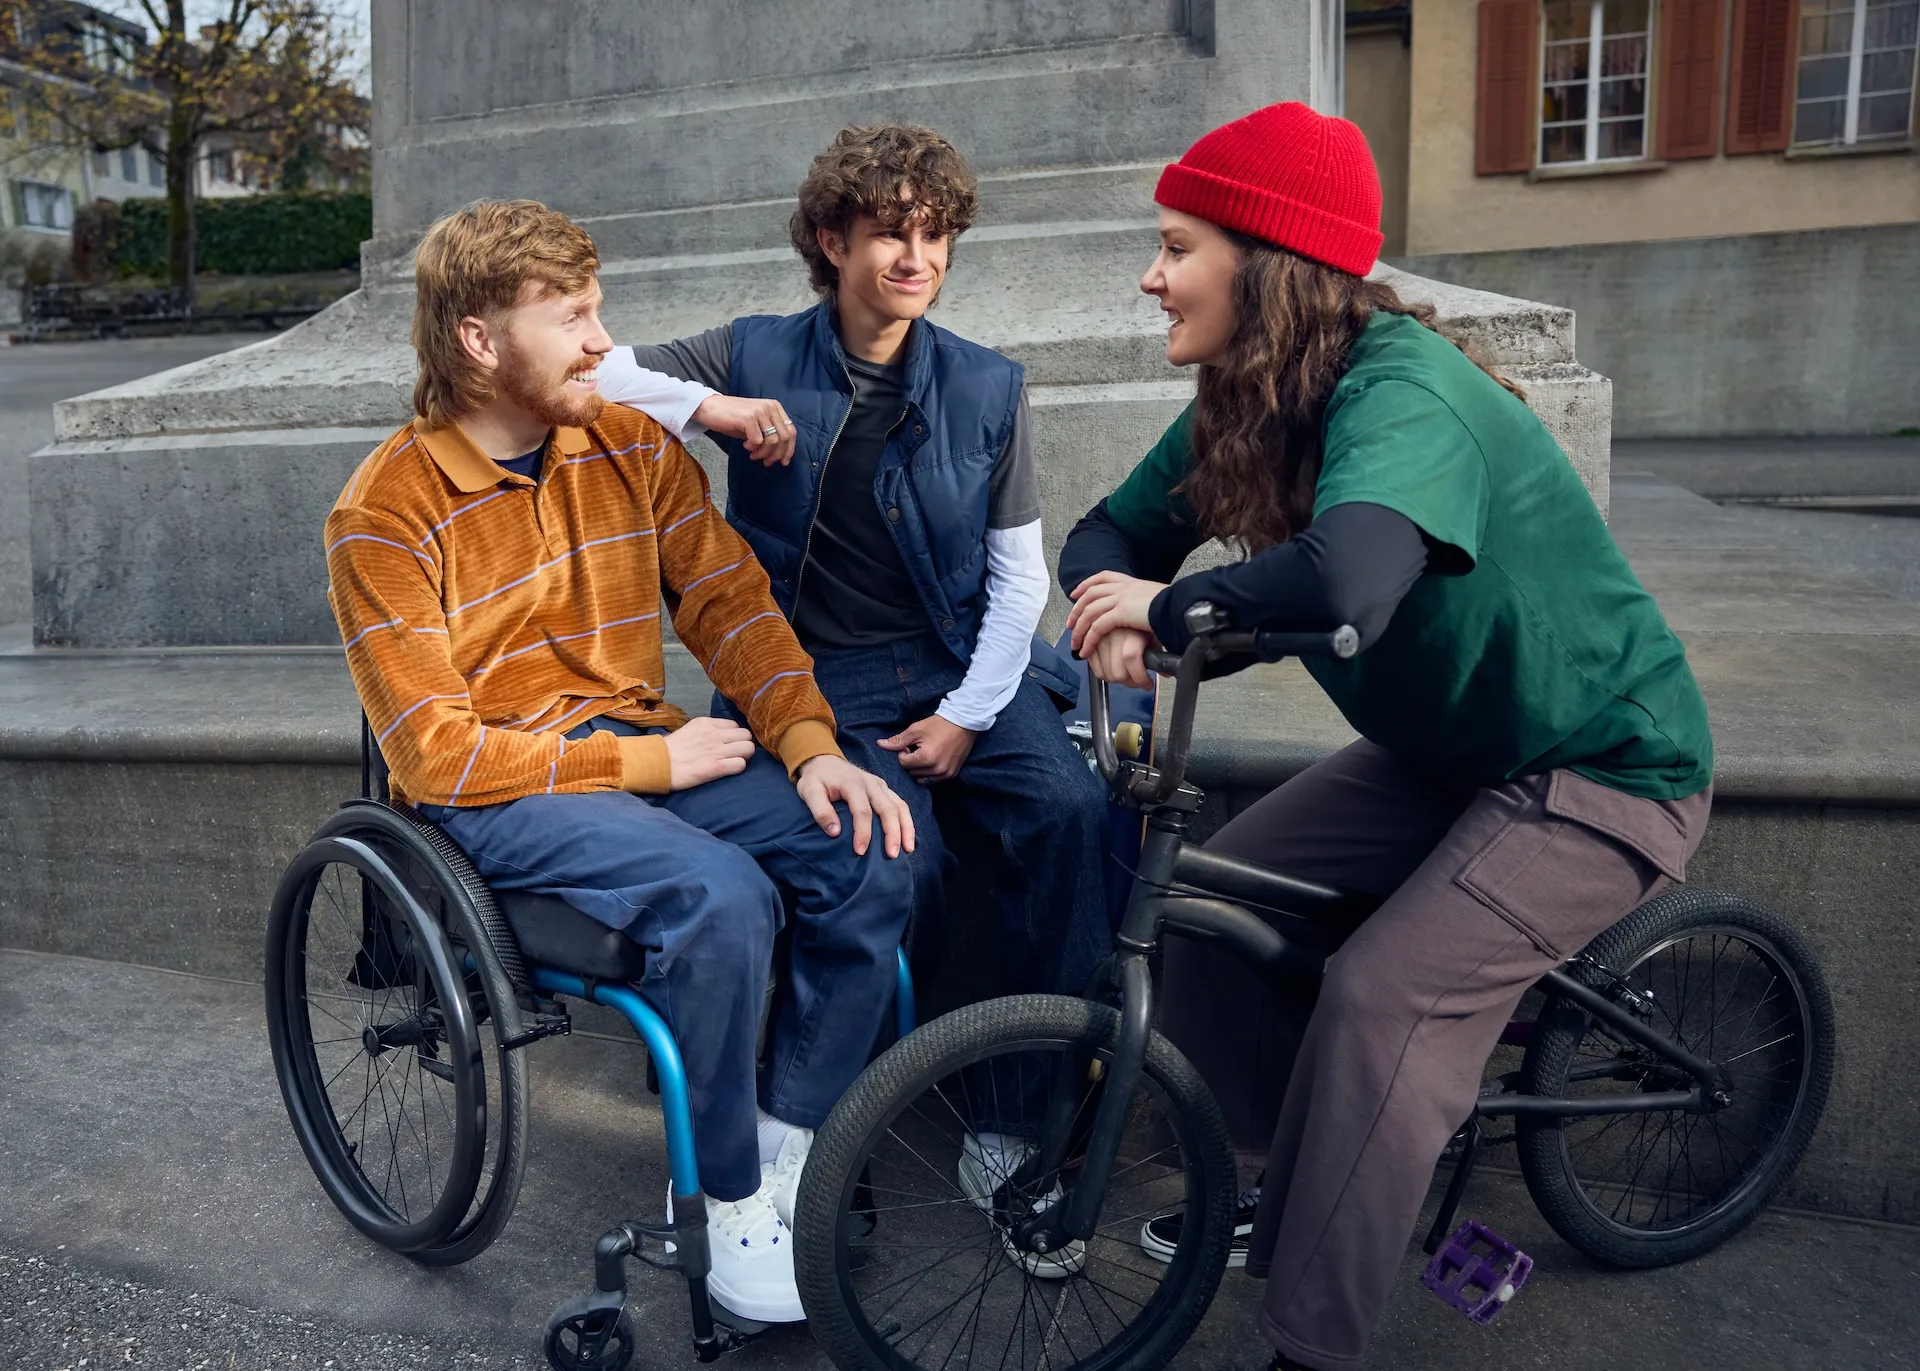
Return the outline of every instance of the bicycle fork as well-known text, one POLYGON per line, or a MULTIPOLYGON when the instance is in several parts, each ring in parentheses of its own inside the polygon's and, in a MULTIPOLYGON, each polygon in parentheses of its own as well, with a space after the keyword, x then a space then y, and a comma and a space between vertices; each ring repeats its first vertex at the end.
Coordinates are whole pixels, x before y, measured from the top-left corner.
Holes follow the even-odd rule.
POLYGON ((1017 1247, 1040 1253, 1056 1251, 1072 1240, 1088 1241, 1096 1229, 1152 1031, 1153 989, 1148 959, 1161 932, 1155 897, 1171 882, 1173 861, 1186 835, 1186 823, 1177 815, 1157 814, 1151 817, 1135 883, 1118 939, 1118 950, 1107 964, 1107 980, 1121 991, 1120 1026, 1111 1061, 1100 1065, 1089 1051, 1064 1055, 1050 1093, 1040 1162, 1043 1175, 1057 1175, 1075 1142, 1082 1086, 1097 1080, 1099 1098, 1090 1127, 1083 1125, 1084 1151, 1080 1175, 1061 1202, 1015 1226, 1012 1235, 1017 1247))

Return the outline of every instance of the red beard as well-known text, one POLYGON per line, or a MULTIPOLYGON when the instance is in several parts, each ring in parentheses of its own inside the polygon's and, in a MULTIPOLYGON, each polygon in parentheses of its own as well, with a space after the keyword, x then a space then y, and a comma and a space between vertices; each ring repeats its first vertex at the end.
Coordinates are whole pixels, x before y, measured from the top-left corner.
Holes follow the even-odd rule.
POLYGON ((510 348, 502 348, 501 364, 494 377, 500 394, 542 423, 552 427, 585 427, 599 417, 606 402, 597 392, 582 396, 569 395, 564 387, 572 369, 557 378, 537 373, 510 348))

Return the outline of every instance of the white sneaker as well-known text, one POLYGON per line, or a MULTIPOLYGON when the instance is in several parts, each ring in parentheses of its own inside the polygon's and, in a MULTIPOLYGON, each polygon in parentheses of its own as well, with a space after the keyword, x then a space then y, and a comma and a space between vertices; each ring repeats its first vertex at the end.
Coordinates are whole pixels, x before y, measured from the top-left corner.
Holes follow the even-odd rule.
MULTIPOLYGON (((711 1268, 708 1277, 709 1293, 716 1302, 737 1315, 763 1323, 803 1322, 806 1316, 797 1291, 791 1233, 772 1201, 765 1182, 755 1194, 739 1201, 706 1200, 711 1268)), ((667 1223, 672 1224, 672 1194, 668 1195, 667 1223)))
MULTIPOLYGON (((995 1193, 1031 1156, 1035 1146, 1027 1141, 1002 1135, 991 1135, 986 1139, 972 1132, 965 1135, 956 1171, 962 1193, 985 1214, 993 1215, 995 1193)), ((1076 1239, 1054 1252, 1045 1254, 1021 1251, 1003 1230, 1002 1241, 1008 1258, 1040 1279, 1059 1280, 1081 1272, 1087 1261, 1086 1242, 1076 1239)), ((1031 1209, 1038 1210, 1059 1202, 1064 1196, 1058 1181, 1031 1209)))
POLYGON ((793 1126, 788 1133, 775 1160, 761 1164, 762 1192, 769 1195, 782 1220, 791 1228, 800 1177, 814 1137, 814 1130, 793 1126))

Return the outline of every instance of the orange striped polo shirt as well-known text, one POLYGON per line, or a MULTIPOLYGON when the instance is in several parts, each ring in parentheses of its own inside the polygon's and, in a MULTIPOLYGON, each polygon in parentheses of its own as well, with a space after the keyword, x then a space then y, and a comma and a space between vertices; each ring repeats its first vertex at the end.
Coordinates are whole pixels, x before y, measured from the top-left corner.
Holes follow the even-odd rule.
POLYGON ((767 576, 712 503, 704 474, 677 441, 641 412, 610 404, 591 427, 551 433, 538 483, 495 464, 456 426, 430 431, 417 419, 385 441, 354 473, 325 523, 330 598, 358 692, 400 796, 416 803, 479 807, 537 794, 614 790, 665 793, 670 771, 664 736, 626 737, 600 731, 571 743, 562 734, 603 714, 644 726, 679 727, 687 716, 663 699, 662 596, 679 636, 721 691, 743 708, 753 733, 794 771, 811 756, 837 752, 832 712, 813 681, 811 664, 771 597, 767 576))

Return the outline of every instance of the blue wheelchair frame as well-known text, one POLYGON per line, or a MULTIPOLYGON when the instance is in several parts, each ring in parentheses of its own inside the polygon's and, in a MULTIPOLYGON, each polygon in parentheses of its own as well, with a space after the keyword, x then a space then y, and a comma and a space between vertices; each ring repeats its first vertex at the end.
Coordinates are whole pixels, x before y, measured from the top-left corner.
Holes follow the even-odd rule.
MULTIPOLYGON (((583 999, 615 1009, 625 1017, 645 1045, 657 1073, 664 1120, 670 1173, 675 1197, 700 1193, 689 1092, 684 1067, 673 1033, 662 1016, 631 986, 596 983, 589 987, 584 977, 531 965, 528 969, 533 986, 544 993, 583 999)), ((896 953, 895 1025, 898 1037, 906 1037, 916 1026, 915 992, 904 948, 896 953)))
MULTIPOLYGON (((595 1288, 588 1296, 561 1305, 549 1319, 549 1333, 567 1322, 602 1340, 610 1333, 626 1303, 625 1260, 630 1257, 683 1275, 688 1283, 695 1356, 704 1364, 740 1347, 760 1330, 715 1322, 707 1282, 712 1259, 706 1227, 705 1198, 700 1187, 687 1078, 677 1043, 665 1019, 630 985, 607 984, 536 965, 527 967, 531 987, 549 995, 574 997, 610 1007, 624 1016, 647 1047, 657 1078, 665 1127, 674 1219, 658 1226, 623 1221, 602 1235, 595 1246, 595 1288), (647 1238, 664 1245, 659 1256, 645 1247, 647 1238)), ((896 951, 895 1027, 902 1038, 917 1026, 914 990, 905 950, 896 951)))
MULTIPOLYGON (((595 1245, 595 1291, 559 1307, 549 1319, 549 1337, 561 1323, 571 1321, 598 1342, 612 1333, 626 1301, 625 1258, 682 1274, 688 1281, 696 1358, 707 1363, 747 1342, 759 1329, 715 1324, 706 1282, 711 1260, 686 1071, 677 1042, 665 1018, 630 984, 605 982, 525 960, 528 987, 541 994, 575 998, 612 1008, 626 1019, 647 1049, 661 1100, 673 1200, 674 1221, 657 1225, 624 1222, 605 1232, 595 1245), (657 1254, 643 1245, 650 1238, 672 1247, 657 1254)), ((388 770, 363 714, 361 723, 362 797, 391 804, 388 770)), ((917 1025, 916 997, 906 950, 896 949, 895 1026, 898 1037, 906 1037, 917 1025)), ((503 1047, 516 1047, 549 1031, 544 1029, 503 1047)))

